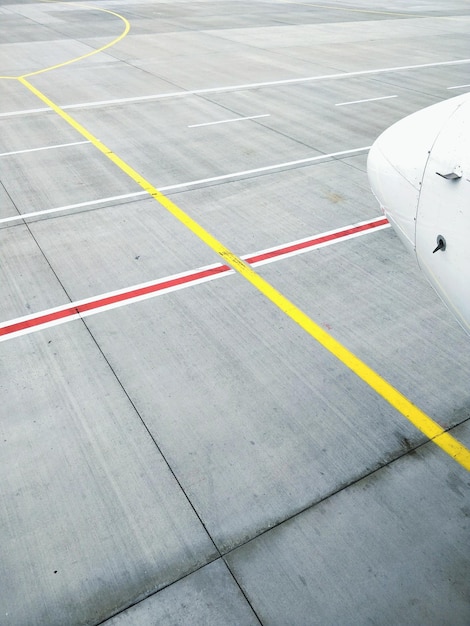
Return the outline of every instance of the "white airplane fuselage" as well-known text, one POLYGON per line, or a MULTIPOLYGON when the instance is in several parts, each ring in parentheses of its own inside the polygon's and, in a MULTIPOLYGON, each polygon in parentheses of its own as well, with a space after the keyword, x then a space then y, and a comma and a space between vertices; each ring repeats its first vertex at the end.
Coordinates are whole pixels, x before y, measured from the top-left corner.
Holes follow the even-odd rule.
POLYGON ((371 188, 391 224, 407 248, 416 255, 419 265, 430 283, 467 332, 470 334, 470 94, 465 94, 423 109, 397 122, 380 135, 371 148, 368 159, 368 172, 371 188))

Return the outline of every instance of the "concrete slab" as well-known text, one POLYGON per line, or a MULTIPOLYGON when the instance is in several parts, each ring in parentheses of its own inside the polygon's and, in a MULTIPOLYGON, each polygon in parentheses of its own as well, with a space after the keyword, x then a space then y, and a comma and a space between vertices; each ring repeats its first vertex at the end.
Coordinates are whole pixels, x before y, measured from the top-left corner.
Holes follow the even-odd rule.
MULTIPOLYGON (((90 201, 106 197, 139 191, 137 185, 115 167, 106 157, 98 155, 90 144, 83 144, 56 150, 48 150, 8 156, 3 158, 2 167, 5 188, 17 210, 22 213, 26 213, 90 201)), ((82 139, 80 135, 76 135, 76 142, 82 139)), ((40 124, 39 119, 35 117, 39 129, 40 124)))
MULTIPOLYGON (((22 23, 34 22, 39 25, 44 25, 61 23, 62 21, 56 14, 62 12, 63 8, 55 4, 39 5, 29 0, 23 0, 12 2, 7 0, 3 0, 1 4, 5 6, 5 12, 19 16, 23 19, 22 23)), ((73 16, 75 12, 80 11, 80 7, 76 5, 70 5, 70 9, 68 12, 68 19, 73 20, 73 16)), ((37 29, 41 32, 41 27, 37 29)))
MULTIPOLYGON (((2 134, 0 152, 3 165, 11 152, 20 152, 24 154, 40 149, 50 148, 54 146, 87 141, 68 124, 58 116, 47 113, 42 115, 20 116, 15 116, 0 118, 2 134)), ((43 157, 44 153, 36 154, 39 160, 43 157)), ((56 160, 60 162, 63 158, 62 153, 56 160)), ((62 150, 67 150, 64 146, 62 150)))
POLYGON ((43 91, 60 106, 74 105, 83 102, 89 102, 140 96, 178 91, 173 84, 136 67, 115 62, 117 63, 98 63, 91 65, 84 63, 78 64, 74 69, 73 81, 70 80, 70 70, 66 68, 58 69, 53 72, 34 77, 34 86, 43 91))
POLYGON ((157 61, 146 58, 142 60, 130 61, 134 65, 149 73, 163 78, 169 82, 173 81, 180 89, 190 89, 212 88, 216 86, 223 86, 228 87, 239 84, 256 83, 264 81, 282 80, 288 77, 299 77, 324 74, 332 71, 328 64, 321 64, 314 58, 303 60, 298 58, 290 58, 281 55, 276 52, 262 51, 252 48, 245 50, 241 50, 237 47, 236 51, 232 53, 222 51, 215 54, 209 51, 205 54, 196 55, 188 51, 187 55, 180 58, 180 63, 174 65, 170 58, 162 61, 160 54, 157 61), (232 69, 227 73, 227 67, 232 69))
MULTIPOLYGON (((233 124, 210 126, 204 132, 187 126, 201 122, 235 117, 231 111, 222 111, 219 107, 197 99, 170 100, 172 101, 142 102, 125 108, 93 109, 78 110, 75 114, 76 119, 100 137, 114 152, 125 154, 126 160, 142 175, 153 182, 159 188, 165 186, 254 168, 283 161, 315 156, 318 152, 296 141, 269 130, 254 121, 247 121, 242 131, 233 124)), ((256 108, 252 114, 265 112, 256 108)))
POLYGON ((465 35, 456 32, 454 41, 449 42, 447 36, 431 35, 422 38, 417 46, 416 40, 412 37, 390 40, 387 49, 377 48, 373 41, 351 42, 339 47, 333 43, 326 43, 317 47, 292 47, 285 50, 286 56, 302 59, 309 59, 317 56, 328 57, 331 69, 346 72, 361 70, 372 70, 384 67, 402 67, 430 63, 437 63, 468 58, 467 48, 465 42, 465 35))
MULTIPOLYGON (((302 145, 326 154, 342 150, 352 149, 368 146, 387 125, 407 114, 407 110, 419 105, 419 101, 425 103, 430 99, 425 96, 413 95, 410 99, 410 91, 405 93, 398 88, 385 87, 371 79, 360 77, 353 77, 347 80, 308 82, 299 84, 268 86, 251 91, 239 91, 232 93, 211 94, 209 99, 242 116, 251 111, 269 112, 271 117, 258 120, 255 123, 271 129, 273 133, 292 138, 302 145), (392 95, 400 96, 392 99, 365 103, 360 105, 337 108, 336 104, 371 98, 378 98, 392 95), (345 126, 348 130, 346 142, 344 132, 345 126), (315 123, 318 118, 322 120, 321 124, 315 123)), ((290 160, 279 150, 279 162, 290 160)))
MULTIPOLYGON (((447 623, 464 626, 470 618, 470 565, 468 548, 470 537, 468 487, 468 474, 461 471, 431 443, 402 458, 226 556, 226 560, 263 623, 283 626, 287 623, 300 626, 305 624, 332 625, 340 623, 407 624, 427 624, 436 626, 447 623)), ((457 438, 468 432, 468 425, 455 429, 457 438)))
POLYGON ((1 513, 3 530, 0 609, 5 624, 94 624, 148 593, 168 584, 212 559, 216 554, 214 547, 134 408, 85 327, 80 321, 74 324, 50 329, 45 333, 21 338, 2 347, 2 461, 8 469, 1 484, 1 513))
POLYGON ((152 626, 163 623, 169 626, 188 623, 197 626, 219 626, 220 624, 238 626, 242 624, 247 626, 260 624, 223 561, 218 560, 152 596, 135 606, 104 622, 108 626, 123 626, 127 625, 152 626))
MULTIPOLYGON (((169 193, 184 209, 238 254, 243 255, 290 242, 338 228, 344 228, 354 223, 381 216, 374 198, 368 194, 367 182, 362 171, 344 164, 343 160, 327 159, 326 160, 268 172, 241 176, 239 180, 228 180, 219 185, 209 184, 177 194, 169 193)), ((286 155, 278 154, 280 165, 286 155)), ((358 156, 354 159, 364 162, 364 156, 358 156)))
MULTIPOLYGON (((282 24, 298 24, 339 21, 344 19, 344 11, 339 11, 333 6, 330 10, 324 5, 321 12, 313 5, 290 2, 271 2, 267 11, 268 2, 260 5, 245 1, 232 2, 220 1, 206 2, 202 5, 198 3, 186 3, 184 12, 174 3, 159 3, 158 10, 147 10, 144 4, 136 4, 127 9, 134 25, 137 18, 144 16, 148 19, 158 17, 157 27, 161 20, 171 20, 174 30, 211 30, 219 28, 227 29, 232 28, 251 28, 254 22, 257 26, 278 26, 282 24)), ((348 11, 348 17, 352 20, 360 20, 371 19, 368 15, 360 12, 348 11)), ((376 18, 390 19, 390 15, 380 15, 376 18)))
MULTIPOLYGON (((74 40, 69 40, 63 39, 55 42, 55 45, 51 46, 50 41, 39 41, 35 42, 35 58, 34 62, 32 61, 30 44, 21 42, 17 43, 3 44, 1 52, 4 59, 3 66, 4 75, 11 76, 17 76, 36 71, 62 63, 89 53, 94 49, 89 46, 74 40)), ((104 52, 100 57, 100 63, 103 63, 106 56, 104 52)), ((112 57, 109 57, 109 62, 113 61, 112 57)))
POLYGON ((305 334, 236 275, 219 281, 158 298, 89 318, 87 324, 164 453, 220 550, 226 551, 336 490, 360 476, 365 468, 371 469, 402 453, 408 440, 414 445, 423 439, 412 427, 313 341, 306 341, 305 334))
POLYGON ((43 105, 39 103, 37 97, 33 94, 25 89, 17 80, 0 80, 0 124, 3 124, 3 118, 8 117, 20 110, 43 108, 43 105))
POLYGON ((464 64, 460 66, 446 67, 445 72, 438 68, 428 68, 419 71, 419 81, 413 71, 400 77, 392 73, 378 77, 376 79, 385 85, 398 85, 410 89, 418 89, 422 93, 428 93, 432 97, 438 97, 443 100, 466 91, 465 87, 456 91, 448 88, 461 85, 470 84, 470 65, 464 64))
POLYGON ((248 115, 248 111, 266 111, 270 113, 270 118, 259 119, 255 122, 276 132, 289 137, 325 153, 337 150, 370 145, 381 132, 391 124, 414 111, 451 96, 446 87, 465 79, 458 74, 450 80, 445 68, 435 69, 428 70, 434 75, 439 74, 442 88, 432 95, 428 94, 429 89, 425 83, 423 88, 412 72, 383 74, 370 76, 353 76, 341 79, 329 79, 282 85, 269 85, 248 90, 209 94, 208 98, 241 116, 248 115), (347 127, 347 145, 344 137, 347 127), (321 124, 314 123, 321 118, 321 124), (348 105, 344 103, 357 103, 348 105))
POLYGON ((316 45, 335 42, 338 46, 360 41, 367 41, 374 38, 400 39, 412 36, 420 38, 442 35, 465 34, 468 30, 468 24, 469 18, 464 15, 460 20, 450 20, 446 17, 421 17, 418 25, 415 18, 408 19, 372 20, 365 22, 345 22, 338 24, 312 24, 293 26, 284 26, 265 28, 259 27, 248 29, 234 29, 219 31, 212 31, 212 35, 217 35, 228 40, 265 49, 280 49, 295 46, 310 45, 313 41, 316 45))
POLYGON ((31 235, 26 226, 20 225, 13 228, 0 230, 0 238, 1 262, 0 267, 2 291, 9 296, 0 298, 0 320, 3 321, 26 315, 67 302, 67 296, 37 243, 31 235))
POLYGON ((220 52, 237 49, 237 44, 221 37, 216 33, 200 31, 189 32, 176 30, 176 32, 162 33, 156 37, 154 33, 147 35, 131 35, 120 43, 119 47, 113 49, 113 54, 116 58, 126 61, 145 59, 152 60, 164 58, 167 63, 173 58, 180 59, 193 55, 208 54, 215 51, 220 52))
POLYGON ((0 218, 10 216, 8 215, 13 215, 16 213, 14 205, 5 189, 1 183, 0 186, 0 218))
MULTIPOLYGON (((8 10, 4 9, 1 14, 2 24, 2 40, 0 50, 5 51, 8 44, 15 44, 27 41, 33 42, 50 41, 55 34, 51 29, 44 25, 36 23, 31 19, 25 19, 25 17, 12 12, 12 9, 8 10)), ((2 73, 6 68, 2 67, 2 73)))
POLYGON ((91 297, 107 292, 190 270, 219 261, 219 257, 198 240, 152 200, 141 200, 130 203, 107 207, 30 224, 31 231, 63 283, 67 285, 69 296, 74 300, 91 297))

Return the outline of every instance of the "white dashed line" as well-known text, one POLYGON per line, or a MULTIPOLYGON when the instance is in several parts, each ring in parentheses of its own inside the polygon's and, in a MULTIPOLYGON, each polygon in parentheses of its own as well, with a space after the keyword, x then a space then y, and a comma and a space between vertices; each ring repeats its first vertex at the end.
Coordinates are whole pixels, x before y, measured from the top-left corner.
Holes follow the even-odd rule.
POLYGON ((399 97, 396 95, 389 95, 391 96, 386 96, 374 98, 346 102, 340 103, 335 104, 335 106, 343 106, 357 104, 371 102, 399 97))
POLYGON ((20 154, 30 153, 34 152, 47 150, 60 148, 73 146, 85 144, 89 144, 89 141, 80 141, 71 143, 48 146, 37 148, 21 150, 8 152, 4 153, 0 153, 0 157, 10 156, 20 154))
POLYGON ((188 128, 192 128, 222 124, 236 122, 246 120, 250 120, 268 117, 271 115, 269 114, 261 114, 263 115, 258 115, 246 117, 240 117, 223 120, 219 121, 202 123, 198 124, 188 125, 188 128))

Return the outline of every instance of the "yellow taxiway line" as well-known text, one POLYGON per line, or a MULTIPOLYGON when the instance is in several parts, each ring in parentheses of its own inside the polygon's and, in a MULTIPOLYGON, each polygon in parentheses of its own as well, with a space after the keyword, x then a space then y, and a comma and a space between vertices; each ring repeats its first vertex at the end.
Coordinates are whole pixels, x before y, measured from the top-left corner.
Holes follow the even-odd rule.
MULTIPOLYGON (((463 467, 470 471, 470 451, 460 442, 443 429, 439 424, 417 407, 395 388, 317 324, 307 315, 268 282, 255 272, 252 267, 232 252, 127 163, 71 116, 30 83, 27 78, 77 61, 91 55, 90 53, 78 58, 49 68, 18 77, 17 80, 99 150, 121 170, 217 254, 229 265, 249 282, 261 293, 289 317, 415 426, 419 430, 463 467)), ((126 35, 130 27, 129 22, 119 14, 104 10, 123 20, 126 25, 125 31, 116 40, 94 52, 99 52, 116 43, 126 35)))

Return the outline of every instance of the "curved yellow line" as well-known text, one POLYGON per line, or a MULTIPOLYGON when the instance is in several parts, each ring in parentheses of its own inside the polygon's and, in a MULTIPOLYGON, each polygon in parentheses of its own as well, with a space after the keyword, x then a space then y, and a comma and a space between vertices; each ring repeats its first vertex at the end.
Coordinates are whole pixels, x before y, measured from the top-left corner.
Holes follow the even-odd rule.
POLYGON ((113 46, 123 39, 128 33, 130 29, 130 23, 125 17, 113 11, 92 6, 80 4, 79 6, 90 9, 107 13, 117 17, 124 22, 125 28, 121 34, 113 40, 100 48, 75 58, 69 60, 62 63, 16 77, 17 79, 30 77, 75 63, 91 56, 99 53, 113 46))

